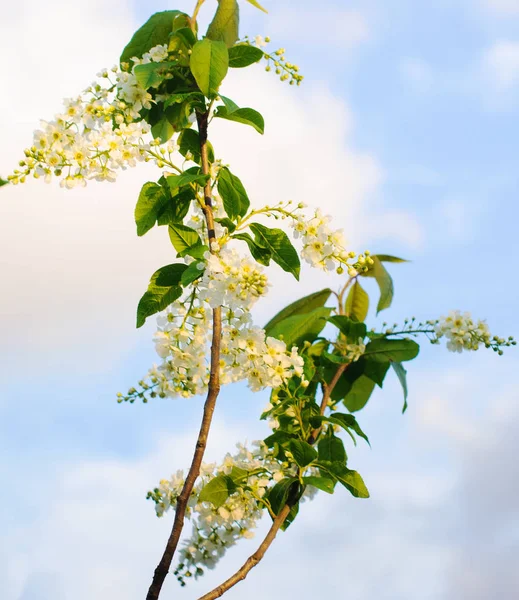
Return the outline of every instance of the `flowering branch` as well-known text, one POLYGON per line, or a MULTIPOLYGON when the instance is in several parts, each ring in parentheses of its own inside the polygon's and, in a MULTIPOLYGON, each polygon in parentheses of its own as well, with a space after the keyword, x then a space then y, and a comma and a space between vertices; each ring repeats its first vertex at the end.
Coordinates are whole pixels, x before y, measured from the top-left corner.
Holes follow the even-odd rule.
POLYGON ((262 559, 274 540, 279 530, 282 526, 290 512, 291 506, 287 503, 276 517, 273 522, 266 536, 258 548, 247 560, 237 572, 220 585, 210 592, 199 598, 199 600, 213 600, 220 597, 235 585, 246 578, 248 574, 262 559))
MULTIPOLYGON (((279 513, 274 519, 272 524, 266 536, 256 551, 251 555, 237 572, 220 585, 215 588, 210 592, 199 598, 199 600, 213 600, 220 597, 241 581, 245 579, 250 571, 261 561, 274 540, 279 530, 283 525, 293 507, 302 495, 300 492, 294 497, 290 497, 279 513)), ((323 396, 320 407, 321 415, 324 415, 328 402, 333 391, 339 380, 349 365, 343 364, 338 367, 331 381, 327 384, 323 384, 323 396)), ((313 431, 308 440, 309 445, 314 445, 323 426, 313 431)))
MULTIPOLYGON (((173 527, 160 562, 155 570, 146 600, 158 600, 162 586, 167 575, 183 529, 187 506, 195 483, 199 475, 217 399, 220 389, 220 352, 222 332, 222 311, 220 306, 213 309, 213 316, 212 339, 210 354, 210 374, 207 394, 202 421, 191 465, 182 490, 177 502, 173 527)), ((197 113, 199 132, 202 174, 209 175, 209 168, 207 144, 207 139, 209 108, 205 113, 197 113)), ((204 189, 204 211, 208 233, 210 252, 214 254, 215 234, 211 194, 211 185, 209 177, 204 189)))

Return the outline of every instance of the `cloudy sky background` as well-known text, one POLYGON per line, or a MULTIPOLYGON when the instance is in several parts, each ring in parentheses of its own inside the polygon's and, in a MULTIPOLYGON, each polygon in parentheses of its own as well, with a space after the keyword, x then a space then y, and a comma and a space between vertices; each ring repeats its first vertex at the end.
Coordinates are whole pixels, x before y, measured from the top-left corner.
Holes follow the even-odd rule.
MULTIPOLYGON (((397 291, 394 308, 372 324, 413 316, 431 318, 457 307, 487 318, 492 332, 517 335, 517 175, 519 75, 519 0, 391 0, 297 2, 266 2, 268 17, 245 4, 242 10, 242 33, 270 35, 307 76, 301 89, 292 89, 257 69, 225 82, 227 96, 264 112, 268 129, 264 137, 232 123, 214 127, 216 153, 232 164, 257 204, 290 198, 323 207, 345 231, 353 247, 405 256, 414 262, 393 268, 397 291)), ((0 476, 0 597, 6 600, 143 599, 171 522, 157 519, 144 494, 160 479, 189 462, 203 401, 156 401, 148 405, 116 405, 115 394, 135 383, 153 362, 152 325, 134 330, 135 307, 152 271, 173 258, 163 229, 137 239, 132 214, 140 184, 157 176, 146 166, 124 173, 115 184, 95 184, 72 192, 38 182, 0 190, 0 476)), ((306 505, 294 527, 280 537, 262 564, 228 598, 336 597, 412 600, 515 598, 519 595, 517 560, 519 549, 519 397, 517 352, 451 355, 442 348, 424 346, 420 358, 409 368, 410 409, 403 418, 398 383, 390 379, 358 419, 372 440, 372 450, 361 446, 350 451, 350 463, 363 474, 373 498, 359 502, 340 491, 306 505)), ((84 89, 101 67, 112 65, 135 29, 154 11, 177 7, 189 11, 193 2, 89 1, 23 0, 4 6, 1 20, 0 175, 15 166, 39 121, 58 112, 62 98, 84 89)), ((210 440, 209 458, 218 460, 237 442, 265 436, 265 426, 254 420, 267 398, 239 386, 223 390, 210 440)), ((298 288, 281 272, 271 269, 274 292, 255 311, 260 324, 294 297, 339 281, 306 271, 298 288)), ((171 577, 163 596, 193 600, 229 575, 258 544, 255 539, 230 552, 218 571, 180 591, 171 577)))

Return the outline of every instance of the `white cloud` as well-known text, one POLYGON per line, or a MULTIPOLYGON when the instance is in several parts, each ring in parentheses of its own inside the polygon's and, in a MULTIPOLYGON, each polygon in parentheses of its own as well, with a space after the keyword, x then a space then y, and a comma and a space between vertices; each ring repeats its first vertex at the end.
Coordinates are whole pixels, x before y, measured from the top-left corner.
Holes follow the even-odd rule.
POLYGON ((498 16, 502 16, 519 15, 519 0, 484 0, 485 5, 487 9, 498 16))
POLYGON ((519 82, 519 42, 510 40, 498 40, 490 47, 485 52, 483 56, 483 67, 488 77, 494 85, 497 91, 506 91, 516 86, 519 82))
MULTIPOLYGON (((312 39, 318 35, 320 45, 332 47, 337 50, 349 51, 370 39, 371 35, 371 29, 365 14, 359 10, 331 7, 324 4, 319 11, 318 24, 315 19, 315 7, 306 8, 299 5, 297 11, 292 10, 292 6, 288 8, 279 7, 268 24, 268 30, 274 42, 278 39, 298 41, 302 39, 312 39)), ((340 55, 341 60, 345 55, 340 55)))

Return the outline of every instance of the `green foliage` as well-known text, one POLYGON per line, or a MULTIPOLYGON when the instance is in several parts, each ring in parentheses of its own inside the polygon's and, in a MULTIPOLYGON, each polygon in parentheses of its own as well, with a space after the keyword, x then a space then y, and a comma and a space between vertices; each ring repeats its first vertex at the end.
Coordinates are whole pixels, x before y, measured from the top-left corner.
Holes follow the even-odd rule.
POLYGON ((134 214, 137 227, 137 235, 141 236, 148 232, 156 224, 160 211, 168 201, 168 196, 162 186, 152 182, 147 182, 143 186, 139 195, 134 214))
POLYGON ((151 131, 154 138, 160 138, 161 143, 165 143, 172 137, 175 132, 175 128, 174 127, 166 116, 163 116, 159 121, 152 126, 151 131))
POLYGON ((217 508, 221 507, 225 503, 229 496, 233 494, 236 491, 237 487, 235 483, 231 477, 227 475, 218 475, 218 476, 209 481, 202 489, 199 495, 199 502, 208 502, 212 504, 217 508))
POLYGON ((152 48, 160 44, 167 44, 170 34, 174 28, 174 19, 179 15, 184 14, 176 10, 171 10, 153 14, 144 25, 137 30, 122 52, 120 59, 121 63, 128 62, 134 57, 140 58, 152 48))
POLYGON ((395 339, 379 338, 373 340, 366 346, 365 357, 370 357, 374 360, 379 361, 403 362, 415 359, 419 352, 419 346, 415 341, 408 339, 395 339))
POLYGON ((367 403, 375 387, 375 382, 365 375, 361 375, 352 383, 350 388, 343 400, 343 403, 350 412, 355 412, 361 410, 367 403))
POLYGON ((197 232, 191 228, 179 223, 173 223, 169 225, 169 235, 172 244, 179 254, 181 254, 195 246, 202 246, 202 242, 197 232))
POLYGON ((317 453, 313 447, 305 441, 297 440, 294 439, 289 442, 289 449, 292 454, 297 465, 302 468, 307 466, 311 463, 317 459, 317 453))
POLYGON ((157 270, 152 276, 147 290, 139 302, 137 310, 137 328, 141 327, 145 322, 146 318, 156 313, 166 309, 170 304, 180 297, 182 293, 181 280, 183 274, 186 270, 187 266, 183 264, 171 264, 157 270))
POLYGON ((198 168, 195 172, 191 172, 187 171, 179 175, 168 175, 166 178, 167 183, 171 191, 174 192, 180 188, 189 185, 194 184, 204 186, 209 177, 198 172, 198 168))
POLYGON ((372 255, 373 265, 370 266, 367 272, 361 274, 361 276, 369 277, 373 277, 376 279, 380 292, 380 296, 377 308, 377 314, 381 311, 390 307, 391 306, 394 294, 394 287, 392 279, 387 270, 382 263, 387 262, 396 263, 409 262, 403 259, 389 255, 372 255))
POLYGON ((259 48, 246 44, 241 44, 229 48, 229 67, 234 68, 242 68, 247 67, 261 60, 265 53, 259 48))
POLYGON ((135 76, 140 85, 145 89, 152 87, 158 87, 163 81, 165 76, 176 63, 170 62, 152 63, 154 62, 145 64, 136 65, 133 70, 135 76))
POLYGON ((220 85, 227 74, 229 58, 227 48, 224 42, 218 41, 212 41, 211 39, 205 38, 194 45, 191 56, 190 63, 190 69, 200 89, 205 96, 209 98, 213 98, 217 95, 220 85))
POLYGON ((224 208, 227 214, 231 220, 235 220, 239 217, 243 217, 247 212, 250 205, 250 202, 244 187, 241 181, 237 176, 233 175, 227 167, 223 167, 219 172, 218 179, 218 190, 223 202, 224 208))
POLYGON ((4 179, 0 177, 0 187, 1 187, 8 184, 9 182, 8 180, 4 180, 4 179))
POLYGON ((306 476, 302 478, 305 485, 309 485, 330 494, 334 493, 335 484, 333 480, 329 478, 324 477, 312 476, 306 476))
POLYGON ((299 280, 300 268, 300 262, 298 254, 285 232, 281 229, 269 228, 263 225, 256 223, 251 223, 250 228, 255 236, 258 243, 269 250, 273 260, 285 271, 293 274, 296 279, 299 280))
POLYGON ((210 39, 216 41, 221 41, 225 43, 227 47, 233 46, 239 38, 239 8, 237 0, 218 0, 219 5, 214 17, 208 28, 206 36, 210 39))
POLYGON ((274 325, 270 330, 269 334, 278 339, 283 339, 288 348, 295 346, 302 347, 305 341, 313 342, 317 337, 325 326, 331 310, 330 308, 321 307, 307 313, 294 315, 283 320, 274 325))
POLYGON ((345 307, 345 312, 348 317, 352 317, 361 322, 365 321, 369 308, 369 297, 365 290, 362 287, 357 279, 352 286, 347 297, 345 307))
POLYGON ((369 498, 370 496, 369 492, 362 478, 358 472, 345 467, 341 467, 335 463, 332 465, 333 473, 337 479, 354 497, 361 498, 369 498))
POLYGON ((268 11, 259 4, 260 3, 256 1, 258 0, 247 0, 249 3, 265 13, 268 13, 268 11))
POLYGON ((407 409, 408 405, 407 400, 408 395, 407 376, 407 371, 400 362, 392 362, 391 365, 397 375, 402 387, 403 391, 404 399, 404 403, 402 411, 404 414, 407 409))
POLYGON ((271 334, 273 327, 282 321, 289 317, 297 315, 305 314, 323 306, 327 301, 332 291, 328 288, 304 297, 292 303, 286 307, 276 315, 266 324, 264 328, 267 336, 271 334))
POLYGON ((257 131, 262 135, 264 132, 264 118, 259 112, 251 108, 237 108, 231 112, 226 105, 222 106, 219 106, 215 113, 215 117, 224 119, 252 126, 257 131))
POLYGON ((337 327, 345 338, 348 343, 353 344, 358 344, 359 339, 364 339, 368 330, 364 323, 354 321, 346 316, 340 315, 336 315, 329 318, 328 321, 337 327))
POLYGON ((333 434, 330 435, 327 435, 320 440, 318 444, 318 452, 319 462, 332 462, 330 463, 338 462, 346 465, 347 457, 343 442, 341 439, 333 434))
MULTIPOLYGON (((178 139, 179 151, 185 158, 190 153, 194 162, 201 164, 201 158, 199 134, 195 129, 187 128, 182 130, 178 139)), ((212 144, 208 141, 207 143, 208 159, 210 163, 214 162, 214 152, 212 144)))
POLYGON ((241 240, 246 242, 253 258, 259 263, 266 266, 270 266, 270 261, 272 257, 270 250, 251 237, 248 233, 239 233, 232 235, 233 239, 241 240))
POLYGON ((278 482, 270 491, 268 495, 268 499, 273 513, 276 515, 280 512, 287 502, 291 493, 293 493, 294 488, 298 487, 299 483, 297 479, 293 477, 287 477, 278 482))
POLYGON ((204 268, 199 267, 204 264, 199 261, 194 260, 187 268, 182 275, 181 282, 182 286, 186 287, 198 279, 202 276, 204 272, 204 268))

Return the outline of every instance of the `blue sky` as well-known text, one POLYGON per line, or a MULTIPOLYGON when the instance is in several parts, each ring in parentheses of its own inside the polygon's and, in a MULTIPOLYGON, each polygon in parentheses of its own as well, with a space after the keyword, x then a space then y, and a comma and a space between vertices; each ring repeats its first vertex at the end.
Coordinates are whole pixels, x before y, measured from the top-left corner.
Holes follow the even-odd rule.
MULTIPOLYGON (((215 127, 216 152, 236 168, 257 204, 290 197, 324 207, 344 229, 354 248, 402 255, 414 262, 392 268, 396 286, 395 306, 372 324, 415 316, 429 319, 456 307, 488 320, 492 332, 518 335, 516 259, 518 110, 519 88, 519 1, 501 0, 320 2, 317 9, 311 2, 265 1, 269 16, 243 5, 242 33, 269 35, 305 73, 305 85, 295 90, 258 71, 246 74, 243 88, 235 76, 226 83, 227 95, 266 114, 267 132, 264 138, 235 126, 215 127)), ((4 292, 0 301, 0 468, 4 492, 0 498, 0 523, 5 543, 0 546, 0 597, 11 600, 112 598, 130 600, 142 598, 170 523, 156 518, 143 496, 158 480, 188 463, 202 401, 159 401, 146 405, 116 405, 115 393, 134 384, 153 362, 152 325, 133 330, 135 306, 152 271, 170 261, 171 251, 162 231, 137 240, 131 215, 139 185, 156 174, 145 167, 124 174, 118 182, 68 192, 39 182, 0 191, 0 269, 4 292)), ((513 349, 501 358, 487 352, 459 355, 424 345, 419 360, 410 367, 410 410, 402 417, 399 384, 390 380, 359 417, 374 447, 350 449, 350 461, 364 476, 373 497, 364 503, 340 493, 307 504, 295 525, 279 539, 266 560, 229 598, 259 598, 266 580, 272 597, 343 597, 390 600, 518 597, 519 581, 513 561, 519 550, 518 470, 519 390, 514 376, 519 360, 513 349)), ((100 68, 112 65, 134 29, 154 11, 172 7, 163 2, 51 2, 42 7, 32 0, 10 5, 0 27, 4 81, 16 82, 16 102, 10 94, 0 96, 0 173, 5 175, 30 141, 33 128, 59 110, 61 99, 83 90, 100 68)), ((220 398, 209 456, 218 459, 238 441, 263 437, 265 428, 255 420, 267 398, 238 387, 226 389, 220 398)), ((284 274, 272 270, 273 293, 255 313, 260 324, 294 297, 339 281, 306 271, 298 291, 284 274)), ((234 550, 205 580, 181 590, 170 580, 165 597, 195 598, 232 572, 255 547, 256 539, 234 550)), ((176 7, 190 11, 192 2, 179 1, 176 7)))

